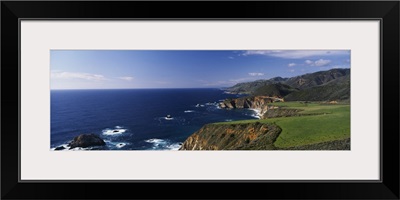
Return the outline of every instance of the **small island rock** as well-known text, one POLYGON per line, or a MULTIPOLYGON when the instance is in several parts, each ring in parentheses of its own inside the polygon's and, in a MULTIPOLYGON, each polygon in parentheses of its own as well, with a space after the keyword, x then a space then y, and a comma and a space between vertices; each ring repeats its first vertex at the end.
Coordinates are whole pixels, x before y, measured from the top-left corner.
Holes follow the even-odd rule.
POLYGON ((66 148, 62 146, 58 146, 60 147, 56 147, 55 150, 64 150, 66 148))
POLYGON ((69 143, 70 149, 78 147, 82 147, 83 148, 93 146, 101 146, 105 145, 105 144, 104 140, 99 137, 98 135, 94 134, 82 134, 76 137, 69 143))

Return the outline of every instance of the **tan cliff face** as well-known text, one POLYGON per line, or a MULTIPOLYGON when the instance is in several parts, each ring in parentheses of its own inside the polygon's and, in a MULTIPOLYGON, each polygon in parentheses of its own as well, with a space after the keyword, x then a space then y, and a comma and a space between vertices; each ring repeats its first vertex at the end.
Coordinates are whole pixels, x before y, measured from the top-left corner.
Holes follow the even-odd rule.
POLYGON ((268 124, 256 122, 257 123, 227 124, 208 124, 204 126, 199 130, 186 139, 179 150, 350 150, 350 138, 323 142, 300 146, 296 146, 285 148, 278 148, 274 146, 274 143, 282 131, 280 127, 274 124, 268 124))
POLYGON ((181 146, 180 150, 244 150, 249 149, 258 150, 271 150, 275 149, 273 144, 281 131, 281 130, 277 125, 258 123, 250 123, 248 124, 208 124, 204 126, 199 130, 190 136, 181 146))
POLYGON ((239 108, 237 109, 244 108, 254 109, 258 110, 260 114, 260 118, 263 118, 264 114, 270 109, 274 109, 276 107, 272 106, 268 106, 269 103, 276 102, 284 102, 283 98, 264 96, 254 96, 252 97, 245 97, 234 99, 228 99, 220 103, 219 106, 222 108, 232 109, 239 108))

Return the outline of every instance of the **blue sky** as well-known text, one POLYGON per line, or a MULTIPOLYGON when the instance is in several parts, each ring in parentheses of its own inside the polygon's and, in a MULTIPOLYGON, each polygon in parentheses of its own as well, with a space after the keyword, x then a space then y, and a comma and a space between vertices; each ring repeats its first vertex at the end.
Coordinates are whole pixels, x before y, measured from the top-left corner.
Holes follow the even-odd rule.
POLYGON ((232 86, 237 83, 277 77, 291 77, 303 74, 335 68, 350 68, 350 51, 326 50, 237 50, 232 51, 222 50, 51 50, 50 64, 51 72, 51 89, 110 89, 133 88, 207 88, 232 86))

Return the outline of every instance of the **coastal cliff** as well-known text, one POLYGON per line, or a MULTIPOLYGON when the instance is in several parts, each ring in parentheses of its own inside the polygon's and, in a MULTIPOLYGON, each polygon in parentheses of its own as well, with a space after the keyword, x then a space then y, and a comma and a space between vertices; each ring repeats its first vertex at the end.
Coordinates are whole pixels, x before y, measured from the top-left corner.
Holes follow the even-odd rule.
POLYGON ((186 139, 179 150, 272 150, 276 149, 273 144, 282 130, 276 125, 256 122, 256 123, 223 124, 208 124, 204 126, 199 130, 186 139))
POLYGON ((276 140, 279 136, 282 130, 280 127, 274 124, 270 124, 255 122, 257 123, 220 124, 208 124, 204 126, 185 140, 179 150, 350 150, 350 138, 322 142, 318 143, 282 148, 276 147, 274 144, 276 140))
POLYGON ((268 106, 269 103, 278 102, 284 102, 283 98, 264 96, 253 96, 249 97, 244 97, 233 99, 227 99, 222 102, 218 105, 222 108, 231 109, 239 109, 244 108, 253 109, 257 111, 260 118, 264 118, 264 114, 270 109, 277 109, 277 107, 273 106, 268 106))
POLYGON ((250 96, 226 99, 219 103, 219 107, 223 109, 253 109, 261 120, 243 121, 224 123, 207 124, 187 138, 179 150, 350 150, 350 107, 349 103, 350 95, 350 69, 333 69, 326 71, 322 71, 289 78, 276 77, 268 80, 259 80, 251 82, 239 83, 224 90, 230 94, 245 94, 250 96))

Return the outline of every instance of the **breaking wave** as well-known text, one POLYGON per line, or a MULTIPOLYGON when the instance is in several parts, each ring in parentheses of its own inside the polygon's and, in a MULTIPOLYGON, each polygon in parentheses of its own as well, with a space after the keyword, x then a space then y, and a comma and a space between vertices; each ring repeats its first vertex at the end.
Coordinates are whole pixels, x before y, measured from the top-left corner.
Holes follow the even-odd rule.
POLYGON ((102 134, 105 135, 119 135, 124 133, 128 130, 120 126, 115 126, 115 128, 113 129, 108 128, 103 130, 102 129, 102 134))
POLYGON ((150 143, 154 144, 153 145, 151 149, 152 150, 177 150, 181 147, 181 143, 172 143, 166 140, 154 138, 152 139, 145 140, 145 142, 150 143))
POLYGON ((251 116, 255 118, 260 119, 261 112, 259 111, 261 110, 255 109, 250 109, 248 110, 252 110, 254 113, 249 116, 251 116))
POLYGON ((63 144, 61 145, 60 145, 56 147, 51 148, 50 150, 53 151, 76 151, 91 150, 94 148, 92 147, 88 147, 84 148, 80 147, 76 147, 72 149, 69 149, 71 148, 67 145, 69 144, 63 144), (61 146, 63 149, 56 150, 56 148, 60 148, 61 146))

